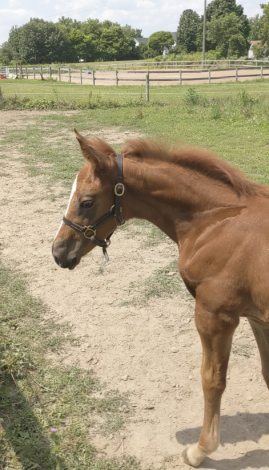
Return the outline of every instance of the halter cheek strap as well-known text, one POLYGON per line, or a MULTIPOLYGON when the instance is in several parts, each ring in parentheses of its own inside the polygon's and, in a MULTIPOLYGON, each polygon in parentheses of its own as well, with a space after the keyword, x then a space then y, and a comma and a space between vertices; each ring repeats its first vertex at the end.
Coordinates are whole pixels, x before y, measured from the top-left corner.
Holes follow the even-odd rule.
POLYGON ((104 223, 108 220, 114 217, 118 220, 120 226, 125 223, 123 216, 122 217, 121 198, 125 191, 125 187, 123 183, 123 159, 121 154, 117 154, 117 163, 118 169, 117 178, 117 182, 114 188, 115 200, 115 204, 111 208, 109 212, 96 221, 93 225, 83 226, 66 218, 64 215, 63 222, 67 225, 76 230, 83 233, 84 237, 103 249, 103 253, 107 262, 109 259, 106 248, 110 245, 110 239, 114 232, 111 233, 107 238, 103 240, 99 240, 96 235, 98 227, 104 223))

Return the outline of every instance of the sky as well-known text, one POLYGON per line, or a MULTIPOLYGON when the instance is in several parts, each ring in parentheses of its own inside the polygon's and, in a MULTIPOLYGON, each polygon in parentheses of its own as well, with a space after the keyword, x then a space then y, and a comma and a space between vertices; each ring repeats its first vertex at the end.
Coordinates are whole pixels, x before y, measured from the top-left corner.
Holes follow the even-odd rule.
MULTIPOLYGON (((192 9, 199 14, 203 14, 204 0, 93 0, 0 0, 0 45, 4 42, 8 40, 9 32, 12 26, 21 26, 26 23, 32 18, 39 18, 49 21, 56 22, 59 17, 64 16, 79 20, 84 21, 88 18, 117 22, 122 26, 127 24, 135 28, 142 29, 142 37, 148 37, 153 33, 161 30, 175 32, 177 29, 181 13, 186 9, 192 9)), ((261 0, 238 0, 236 4, 241 4, 244 8, 245 14, 250 17, 263 13, 260 7, 261 0)))

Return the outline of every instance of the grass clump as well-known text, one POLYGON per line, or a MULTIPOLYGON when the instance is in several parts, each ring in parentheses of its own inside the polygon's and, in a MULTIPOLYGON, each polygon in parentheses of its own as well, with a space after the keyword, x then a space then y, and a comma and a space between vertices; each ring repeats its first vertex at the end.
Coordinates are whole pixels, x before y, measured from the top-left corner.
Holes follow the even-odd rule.
POLYGON ((181 287, 179 275, 177 265, 177 259, 169 264, 165 267, 158 270, 151 276, 145 281, 144 285, 143 294, 143 298, 148 302, 151 298, 158 297, 168 297, 176 294, 181 291, 181 287))

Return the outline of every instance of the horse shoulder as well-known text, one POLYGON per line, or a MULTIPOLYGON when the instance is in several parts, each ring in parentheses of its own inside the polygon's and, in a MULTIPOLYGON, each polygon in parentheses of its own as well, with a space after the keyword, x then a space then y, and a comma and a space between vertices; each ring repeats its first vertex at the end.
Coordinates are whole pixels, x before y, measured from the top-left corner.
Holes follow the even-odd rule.
MULTIPOLYGON (((257 211, 257 206, 253 205, 242 207, 230 214, 228 210, 222 214, 213 214, 213 219, 209 217, 206 224, 204 220, 188 233, 181 246, 178 265, 183 281, 190 292, 195 297, 199 286, 200 293, 202 284, 210 291, 218 291, 219 300, 222 296, 236 298, 241 291, 248 288, 248 267, 251 254, 253 250, 257 250, 257 236, 263 238, 265 234, 263 208, 257 211)), ((267 227, 267 234, 269 243, 269 217, 267 227)), ((269 249, 268 251, 268 264, 269 262, 269 249)), ((269 210, 269 200, 267 206, 269 210)))

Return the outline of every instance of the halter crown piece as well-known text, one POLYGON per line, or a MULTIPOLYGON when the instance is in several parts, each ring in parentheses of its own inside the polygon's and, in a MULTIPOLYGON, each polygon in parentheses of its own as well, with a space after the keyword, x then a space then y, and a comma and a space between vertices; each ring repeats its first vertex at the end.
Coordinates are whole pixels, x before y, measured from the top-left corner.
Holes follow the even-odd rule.
POLYGON ((114 232, 111 233, 107 238, 103 240, 99 240, 96 235, 98 227, 111 218, 114 217, 118 220, 120 226, 125 223, 123 216, 122 217, 121 198, 125 191, 125 187, 123 183, 123 158, 121 154, 117 154, 117 165, 118 169, 117 176, 117 182, 114 188, 115 202, 108 213, 107 213, 95 222, 93 225, 85 226, 80 225, 68 219, 64 215, 63 222, 67 225, 74 229, 83 233, 85 238, 89 239, 92 242, 103 249, 103 253, 106 261, 110 261, 107 252, 107 248, 111 243, 110 239, 114 232))

